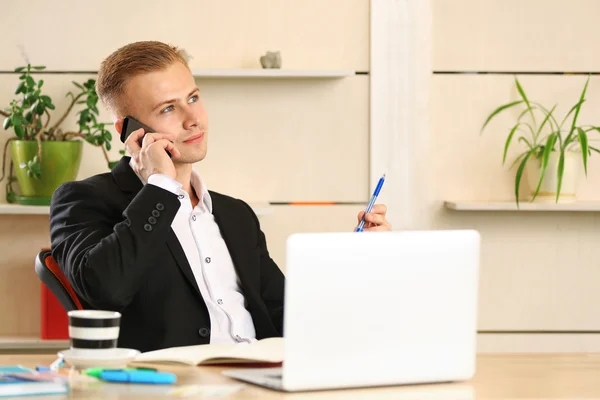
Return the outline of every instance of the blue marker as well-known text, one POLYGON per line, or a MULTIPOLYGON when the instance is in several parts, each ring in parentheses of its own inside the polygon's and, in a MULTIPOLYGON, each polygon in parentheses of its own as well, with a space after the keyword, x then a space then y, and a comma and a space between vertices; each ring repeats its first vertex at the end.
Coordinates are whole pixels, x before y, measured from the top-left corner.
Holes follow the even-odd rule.
POLYGON ((385 174, 383 174, 379 181, 371 198, 371 199, 366 208, 365 213, 358 226, 355 231, 356 232, 362 232, 365 224, 366 222, 365 218, 367 213, 371 212, 373 206, 379 194, 385 180, 385 174))
POLYGON ((171 384, 176 382, 176 376, 172 373, 148 371, 144 370, 103 370, 98 377, 102 380, 110 382, 131 383, 154 384, 171 384))

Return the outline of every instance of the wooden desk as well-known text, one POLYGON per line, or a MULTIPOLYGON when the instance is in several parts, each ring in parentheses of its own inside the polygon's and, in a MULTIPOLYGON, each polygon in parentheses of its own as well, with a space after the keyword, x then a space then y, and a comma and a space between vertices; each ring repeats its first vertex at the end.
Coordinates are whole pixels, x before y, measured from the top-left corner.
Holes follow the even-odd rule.
MULTIPOLYGON (((472 381, 461 383, 389 387, 369 389, 355 389, 287 394, 249 385, 242 390, 226 398, 231 399, 334 399, 531 399, 571 399, 575 398, 600 399, 600 354, 539 355, 534 353, 524 355, 482 355, 478 356, 477 373, 472 381)), ((152 393, 158 395, 166 388, 154 386, 141 388, 149 392, 132 392, 130 385, 101 383, 93 390, 73 390, 70 396, 58 396, 38 397, 51 400, 68 399, 144 399, 153 398, 152 393)), ((219 367, 178 367, 161 368, 178 374, 178 385, 238 383, 221 375, 219 367)), ((0 355, 0 365, 19 364, 31 367, 40 364, 49 365, 55 358, 48 355, 0 355)))

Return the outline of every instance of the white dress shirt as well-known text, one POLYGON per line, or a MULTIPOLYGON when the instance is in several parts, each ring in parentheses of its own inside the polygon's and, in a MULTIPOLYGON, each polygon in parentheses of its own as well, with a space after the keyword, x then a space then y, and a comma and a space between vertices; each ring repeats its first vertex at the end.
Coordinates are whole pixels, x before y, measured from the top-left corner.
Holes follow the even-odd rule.
POLYGON ((193 209, 190 197, 179 182, 164 174, 153 174, 149 177, 148 182, 178 195, 181 205, 171 225, 184 251, 209 313, 211 325, 210 336, 210 344, 226 344, 256 341, 256 335, 252 318, 245 306, 245 299, 240 288, 240 284, 229 251, 212 214, 212 200, 209 193, 197 172, 192 171, 191 184, 200 202, 193 209))

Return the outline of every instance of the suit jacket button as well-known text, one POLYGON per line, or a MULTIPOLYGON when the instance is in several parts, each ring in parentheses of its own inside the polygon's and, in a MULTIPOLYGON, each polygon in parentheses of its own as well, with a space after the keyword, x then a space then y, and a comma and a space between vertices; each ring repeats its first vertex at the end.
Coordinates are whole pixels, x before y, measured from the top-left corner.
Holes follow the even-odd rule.
POLYGON ((201 328, 200 328, 198 332, 201 337, 207 337, 209 334, 209 329, 205 327, 201 328))
POLYGON ((160 212, 157 210, 152 210, 151 215, 152 213, 152 216, 157 218, 158 217, 160 216, 160 212))
POLYGON ((160 211, 164 210, 164 205, 161 203, 157 203, 156 205, 156 209, 160 211))
POLYGON ((151 224, 156 224, 157 222, 156 218, 155 218, 152 216, 148 218, 148 222, 151 224))
POLYGON ((148 232, 152 231, 153 227, 149 224, 145 224, 144 227, 145 231, 149 231, 148 232))

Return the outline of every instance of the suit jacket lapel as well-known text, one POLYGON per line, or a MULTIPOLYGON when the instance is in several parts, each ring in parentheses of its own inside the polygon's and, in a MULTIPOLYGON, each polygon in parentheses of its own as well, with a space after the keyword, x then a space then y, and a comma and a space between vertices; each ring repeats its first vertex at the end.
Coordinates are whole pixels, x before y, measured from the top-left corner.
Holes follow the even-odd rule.
MULTIPOLYGON (((130 202, 144 186, 142 182, 129 165, 130 157, 122 157, 118 164, 111 171, 117 184, 128 197, 130 202)), ((173 229, 171 227, 166 242, 172 255, 182 272, 200 297, 201 294, 195 278, 184 251, 173 229)))
POLYGON ((171 253, 182 272, 189 282, 193 287, 198 295, 202 296, 201 295, 198 285, 183 249, 173 230, 174 229, 170 229, 168 237, 166 242, 168 246, 171 253))

